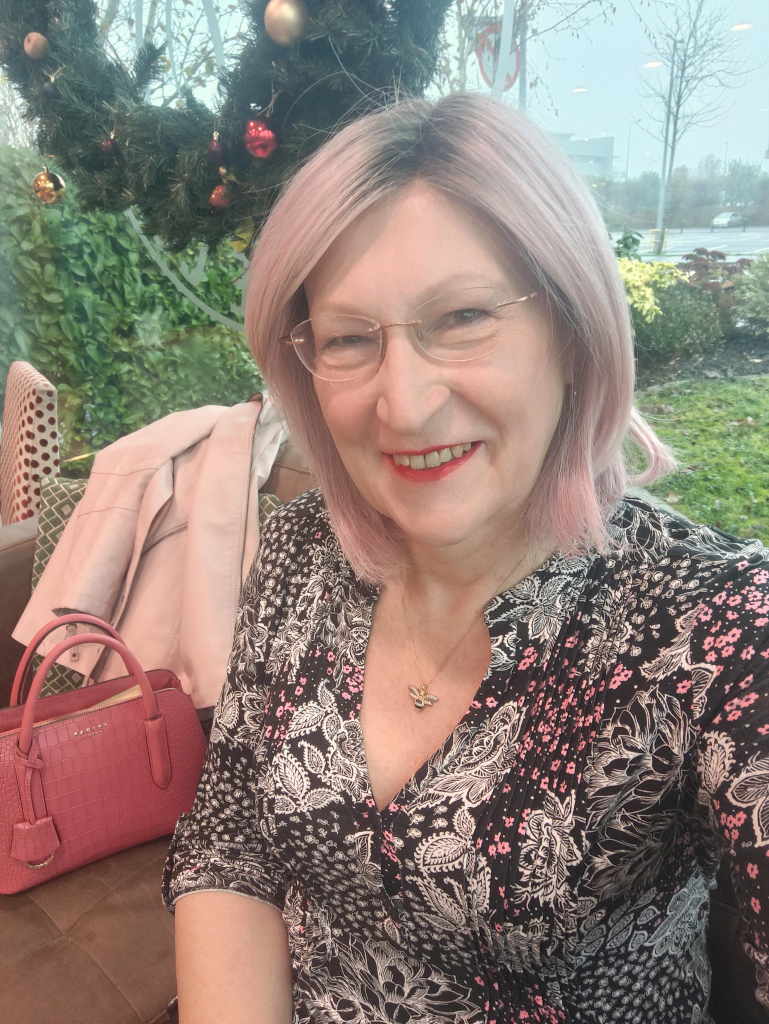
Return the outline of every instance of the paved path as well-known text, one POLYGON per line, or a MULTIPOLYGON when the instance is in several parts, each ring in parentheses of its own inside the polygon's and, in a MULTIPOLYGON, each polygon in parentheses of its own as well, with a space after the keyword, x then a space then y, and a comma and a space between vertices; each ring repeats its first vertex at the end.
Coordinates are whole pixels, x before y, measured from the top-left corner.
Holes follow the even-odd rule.
MULTIPOLYGON (((735 228, 717 228, 712 231, 708 228, 690 228, 683 231, 669 228, 667 250, 661 257, 654 257, 648 253, 648 232, 642 232, 641 254, 644 259, 662 258, 667 260, 676 259, 698 247, 722 250, 730 261, 745 256, 752 257, 769 253, 769 225, 761 227, 735 228)), ((622 233, 614 232, 611 240, 616 241, 622 233)))

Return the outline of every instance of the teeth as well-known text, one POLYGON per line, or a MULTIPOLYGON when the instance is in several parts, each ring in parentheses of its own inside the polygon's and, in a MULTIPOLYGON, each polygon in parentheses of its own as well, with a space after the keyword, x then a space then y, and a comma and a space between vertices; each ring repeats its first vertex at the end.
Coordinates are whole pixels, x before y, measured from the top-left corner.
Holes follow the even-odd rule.
POLYGON ((433 450, 425 455, 407 455, 395 452, 392 457, 396 465, 407 467, 417 470, 437 468, 442 464, 448 462, 453 458, 459 458, 472 448, 472 443, 468 442, 437 450, 433 450))

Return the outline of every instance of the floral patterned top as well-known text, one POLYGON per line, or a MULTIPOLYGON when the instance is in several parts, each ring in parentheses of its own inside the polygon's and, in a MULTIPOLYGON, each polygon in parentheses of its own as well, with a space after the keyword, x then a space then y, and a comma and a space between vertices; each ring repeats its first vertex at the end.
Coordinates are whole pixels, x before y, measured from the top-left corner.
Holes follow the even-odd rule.
POLYGON ((558 551, 528 577, 490 602, 484 614, 493 646, 490 666, 462 722, 380 814, 369 786, 359 717, 367 641, 378 589, 359 582, 342 554, 317 490, 277 510, 267 523, 258 557, 244 588, 226 684, 220 698, 195 805, 177 826, 163 880, 166 905, 193 891, 225 889, 265 901, 283 912, 294 970, 294 1024, 571 1022, 696 1024, 707 1021, 710 971, 706 948, 709 893, 723 852, 730 860, 758 979, 757 998, 769 1007, 769 554, 759 542, 741 541, 628 497, 608 520, 620 547, 616 554, 567 557, 558 551))

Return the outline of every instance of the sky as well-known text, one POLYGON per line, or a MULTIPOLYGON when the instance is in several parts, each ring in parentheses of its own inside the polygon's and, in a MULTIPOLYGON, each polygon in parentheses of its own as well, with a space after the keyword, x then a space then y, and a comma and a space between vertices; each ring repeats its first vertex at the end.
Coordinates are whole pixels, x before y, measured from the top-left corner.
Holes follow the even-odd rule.
MULTIPOLYGON (((663 144, 646 133, 643 126, 650 124, 641 90, 642 76, 667 76, 665 68, 643 69, 644 62, 655 58, 654 50, 628 0, 616 0, 617 11, 610 24, 595 22, 576 39, 566 32, 529 43, 529 61, 535 72, 540 74, 546 86, 530 93, 529 113, 549 131, 570 131, 581 137, 608 135, 615 137, 615 175, 624 176, 628 152, 628 134, 630 130, 629 171, 631 178, 646 170, 660 170, 663 144), (574 88, 587 89, 582 93, 573 93, 574 88)), ((694 129, 680 142, 675 165, 685 164, 695 168, 702 157, 712 153, 723 161, 728 150, 728 160, 741 159, 761 163, 763 172, 769 172, 769 160, 764 159, 769 143, 769 0, 711 0, 712 8, 723 9, 725 33, 733 24, 752 23, 754 28, 739 33, 741 54, 751 69, 743 86, 725 92, 723 120, 713 128, 694 129)), ((637 8, 651 26, 655 17, 645 8, 637 8)))

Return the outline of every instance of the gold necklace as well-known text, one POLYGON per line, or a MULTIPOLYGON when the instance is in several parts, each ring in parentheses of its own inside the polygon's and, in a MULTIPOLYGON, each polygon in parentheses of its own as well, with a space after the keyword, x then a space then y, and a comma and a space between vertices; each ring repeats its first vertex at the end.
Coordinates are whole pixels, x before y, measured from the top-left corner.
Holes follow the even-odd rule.
MULTIPOLYGON (((452 648, 442 664, 429 680, 425 683, 420 664, 409 626, 405 608, 405 594, 402 573, 400 579, 401 603, 403 619, 421 683, 419 689, 409 684, 408 688, 410 695, 414 702, 414 706, 418 710, 431 706, 438 701, 438 697, 428 692, 430 686, 441 673, 474 627, 483 617, 485 606, 479 615, 473 619, 468 628, 452 648)), ((495 591, 500 587, 504 590, 504 586, 516 571, 530 552, 528 547, 523 556, 515 563, 513 568, 495 591)))

